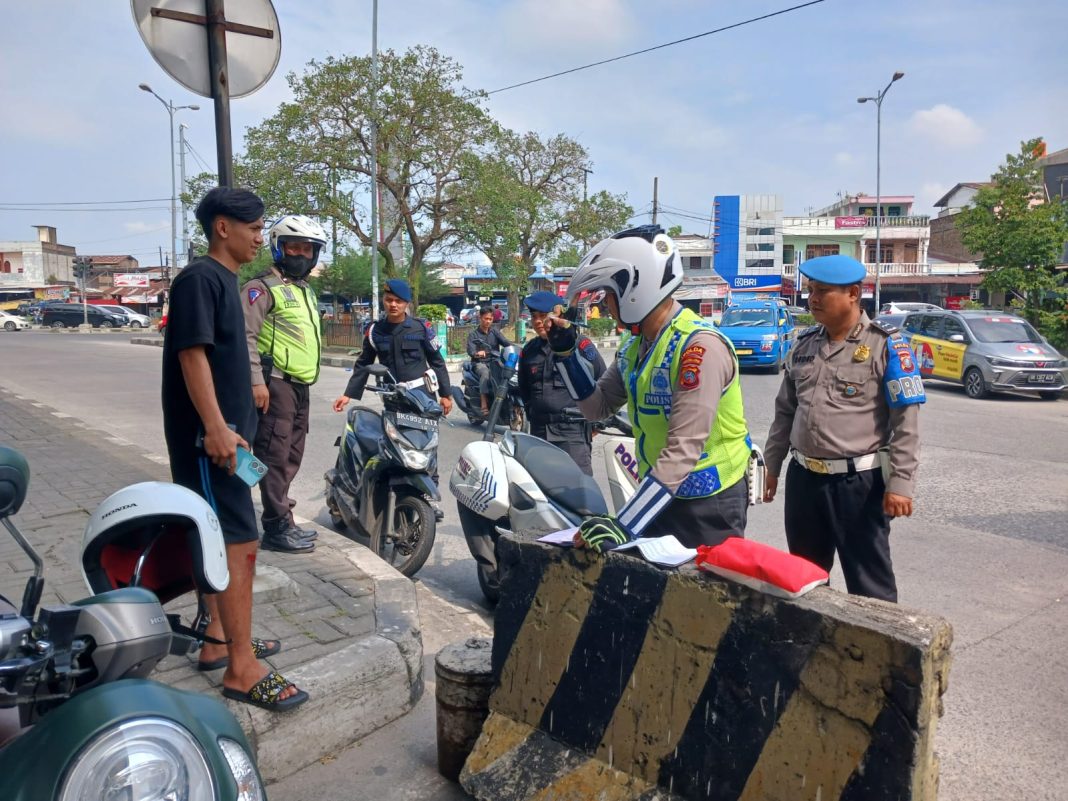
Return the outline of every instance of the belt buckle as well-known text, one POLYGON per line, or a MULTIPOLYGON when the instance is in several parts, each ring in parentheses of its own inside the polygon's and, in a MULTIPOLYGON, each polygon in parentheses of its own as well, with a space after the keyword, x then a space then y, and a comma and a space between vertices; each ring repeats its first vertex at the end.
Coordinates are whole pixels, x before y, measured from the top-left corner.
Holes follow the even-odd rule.
POLYGON ((830 470, 826 461, 821 459, 815 459, 807 457, 804 457, 805 467, 810 471, 819 474, 830 474, 830 470))

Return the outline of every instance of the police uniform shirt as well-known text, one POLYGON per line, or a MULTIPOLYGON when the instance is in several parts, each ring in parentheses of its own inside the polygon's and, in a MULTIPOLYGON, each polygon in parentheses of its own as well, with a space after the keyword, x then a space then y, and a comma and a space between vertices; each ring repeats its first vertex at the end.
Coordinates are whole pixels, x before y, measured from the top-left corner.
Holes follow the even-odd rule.
MULTIPOLYGON (((691 472, 700 458, 716 417, 720 397, 735 375, 734 360, 729 348, 717 334, 697 330, 688 338, 686 347, 697 345, 705 349, 693 378, 685 388, 678 382, 672 388, 671 408, 668 420, 669 428, 666 443, 650 473, 673 494, 691 472)), ((627 402, 625 380, 618 357, 598 381, 594 391, 587 399, 577 402, 586 419, 599 420, 612 415, 627 402)), ((639 364, 682 307, 676 301, 668 320, 653 342, 642 339, 639 364)))
MULTIPOLYGON (((551 416, 560 414, 567 408, 576 409, 576 403, 569 394, 556 366, 556 360, 546 338, 536 337, 524 345, 519 362, 518 379, 520 396, 527 407, 530 420, 534 425, 547 425, 551 416)), ((604 361, 597 349, 589 338, 581 338, 576 346, 580 355, 592 363, 595 381, 607 370, 604 361)))
MULTIPOLYGON (((260 368, 261 361, 258 340, 264 322, 273 309, 273 295, 263 279, 265 273, 243 284, 241 288, 241 303, 245 318, 246 338, 250 361, 253 366, 252 375, 253 386, 265 384, 263 372, 260 368)), ((283 276, 277 268, 272 267, 270 272, 287 286, 293 287, 305 294, 312 290, 305 280, 295 280, 283 276)), ((281 378, 285 375, 276 365, 272 370, 272 376, 281 378)), ((316 360, 321 357, 320 343, 317 341, 308 345, 319 351, 316 360)))
POLYGON ((399 383, 419 379, 429 366, 438 378, 438 391, 440 398, 449 397, 451 393, 447 366, 438 349, 437 339, 429 323, 416 318, 406 317, 404 321, 394 324, 384 318, 372 323, 365 329, 362 350, 354 365, 353 374, 346 387, 345 396, 357 399, 361 398, 369 376, 365 368, 373 364, 376 358, 389 369, 399 383))
POLYGON ((831 342, 823 326, 800 335, 790 355, 775 406, 775 415, 764 450, 768 473, 777 477, 790 447, 811 458, 836 459, 868 455, 889 444, 890 476, 885 489, 892 493, 912 498, 919 451, 919 405, 913 402, 891 407, 884 384, 889 358, 896 358, 906 374, 916 372, 907 344, 901 340, 888 344, 888 333, 862 313, 858 323, 841 342, 831 342))

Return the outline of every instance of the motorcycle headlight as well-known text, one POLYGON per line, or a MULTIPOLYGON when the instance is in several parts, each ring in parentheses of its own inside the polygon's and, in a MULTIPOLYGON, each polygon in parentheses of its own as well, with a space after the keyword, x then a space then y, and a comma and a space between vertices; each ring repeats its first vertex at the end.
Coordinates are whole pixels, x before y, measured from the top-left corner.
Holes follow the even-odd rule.
POLYGON ((245 750, 238 742, 224 737, 219 737, 218 742, 238 789, 238 795, 235 801, 266 801, 264 793, 255 767, 251 759, 245 750))
POLYGON ((409 441, 391 421, 385 419, 384 426, 387 435, 395 444, 405 467, 410 470, 421 471, 427 469, 432 455, 438 444, 438 435, 435 431, 430 437, 427 445, 423 448, 417 448, 409 441))
POLYGON ((389 419, 384 419, 384 428, 389 438, 399 445, 411 448, 411 444, 407 439, 389 419))
POLYGON ((168 720, 160 718, 143 718, 123 723, 104 731, 81 750, 66 774, 57 801, 156 801, 163 798, 184 801, 216 798, 214 783, 204 754, 200 746, 186 729, 168 720))

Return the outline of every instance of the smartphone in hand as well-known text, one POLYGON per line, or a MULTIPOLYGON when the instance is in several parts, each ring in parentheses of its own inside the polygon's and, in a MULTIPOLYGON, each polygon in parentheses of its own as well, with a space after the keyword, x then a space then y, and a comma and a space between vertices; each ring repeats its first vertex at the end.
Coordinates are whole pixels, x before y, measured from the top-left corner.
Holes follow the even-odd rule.
POLYGON ((235 474, 250 487, 254 487, 266 474, 268 470, 267 466, 259 460, 245 448, 237 446, 237 463, 235 474))

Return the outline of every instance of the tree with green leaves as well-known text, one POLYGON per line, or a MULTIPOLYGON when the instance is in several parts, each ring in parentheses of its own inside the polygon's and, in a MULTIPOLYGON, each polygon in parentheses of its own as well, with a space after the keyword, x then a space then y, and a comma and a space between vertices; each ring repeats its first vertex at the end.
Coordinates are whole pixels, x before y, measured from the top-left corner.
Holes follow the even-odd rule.
POLYGON ((972 252, 981 254, 980 264, 987 272, 982 285, 989 290, 1020 294, 1024 298, 1025 312, 1032 322, 1039 322, 1042 303, 1048 292, 1064 291, 1064 279, 1055 271, 1068 237, 1068 204, 1058 197, 1046 197, 1039 160, 1042 139, 1034 139, 1022 142, 1019 152, 1007 155, 1005 162, 992 177, 991 184, 979 189, 971 205, 958 214, 955 221, 963 243, 972 252))
POLYGON ((242 170, 251 188, 261 195, 272 213, 300 213, 334 221, 368 249, 378 241, 383 277, 405 277, 412 286, 416 303, 422 296, 422 265, 429 251, 450 241, 457 233, 452 222, 462 182, 461 164, 486 141, 493 126, 482 105, 482 95, 464 89, 460 65, 431 47, 419 46, 400 54, 388 49, 379 56, 378 99, 374 102, 370 57, 346 56, 310 62, 302 75, 290 74, 287 79, 294 96, 278 112, 247 132, 242 170), (382 200, 379 238, 371 230, 369 207, 354 201, 369 194, 375 177, 382 200), (395 265, 388 246, 399 236, 404 236, 412 257, 407 265, 395 265), (372 125, 377 126, 377 152, 372 152, 372 125))
POLYGON ((522 134, 503 129, 497 131, 488 153, 469 155, 465 165, 465 195, 457 205, 456 224, 461 240, 485 253, 497 275, 499 288, 507 291, 510 319, 517 319, 519 299, 529 288, 529 278, 538 260, 543 260, 564 244, 598 239, 620 227, 633 212, 623 196, 600 192, 583 201, 584 170, 590 163, 586 149, 576 141, 562 134, 544 140, 533 132, 522 134))

